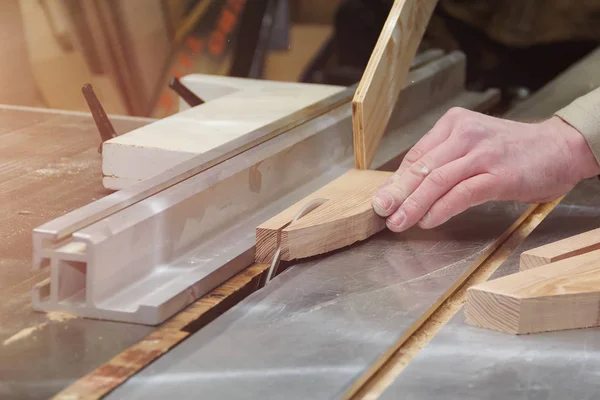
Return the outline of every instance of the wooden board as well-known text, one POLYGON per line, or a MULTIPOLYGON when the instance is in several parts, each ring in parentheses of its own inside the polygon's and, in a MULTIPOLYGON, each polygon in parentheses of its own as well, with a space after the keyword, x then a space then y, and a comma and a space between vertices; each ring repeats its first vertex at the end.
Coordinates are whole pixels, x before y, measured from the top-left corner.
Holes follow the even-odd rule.
POLYGON ((591 252, 510 275, 474 286, 468 290, 467 300, 465 310, 467 323, 486 328, 514 334, 523 334, 598 326, 600 323, 598 311, 600 307, 600 250, 591 252))
POLYGON ((103 146, 103 182, 106 188, 118 190, 153 176, 192 158, 258 129, 305 108, 345 89, 337 86, 255 80, 227 77, 198 75, 204 79, 194 79, 195 83, 192 88, 209 100, 203 104, 176 114, 169 116, 154 123, 105 142, 103 146))
POLYGON ((362 170, 351 170, 276 216, 257 227, 256 234, 256 262, 271 262, 277 248, 281 244, 281 260, 290 260, 318 255, 350 245, 358 241, 363 240, 385 228, 385 219, 377 215, 372 208, 372 198, 377 188, 391 176, 393 172, 362 170), (314 199, 327 199, 325 203, 294 223, 289 224, 302 207, 314 199))
POLYGON ((600 229, 596 229, 581 234, 566 238, 562 240, 551 243, 523 252, 520 257, 520 270, 522 271, 554 262, 585 253, 600 249, 600 229))
POLYGON ((437 1, 433 0, 396 0, 393 5, 355 94, 352 105, 355 161, 356 168, 361 169, 369 168, 388 123, 400 92, 404 86, 406 77, 432 13, 437 1))

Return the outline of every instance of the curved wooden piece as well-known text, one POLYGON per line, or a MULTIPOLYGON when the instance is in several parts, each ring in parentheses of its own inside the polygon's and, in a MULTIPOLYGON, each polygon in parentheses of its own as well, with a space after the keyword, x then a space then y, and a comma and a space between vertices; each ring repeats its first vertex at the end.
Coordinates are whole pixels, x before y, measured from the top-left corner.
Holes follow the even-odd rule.
POLYGON ((367 238, 383 229, 385 225, 385 219, 377 215, 372 208, 372 199, 377 188, 391 176, 392 172, 365 170, 351 170, 276 216, 257 227, 256 234, 256 262, 271 262, 277 247, 281 244, 281 260, 290 260, 317 255, 341 248, 367 238), (317 198, 328 199, 325 203, 294 223, 289 223, 305 203, 317 198))

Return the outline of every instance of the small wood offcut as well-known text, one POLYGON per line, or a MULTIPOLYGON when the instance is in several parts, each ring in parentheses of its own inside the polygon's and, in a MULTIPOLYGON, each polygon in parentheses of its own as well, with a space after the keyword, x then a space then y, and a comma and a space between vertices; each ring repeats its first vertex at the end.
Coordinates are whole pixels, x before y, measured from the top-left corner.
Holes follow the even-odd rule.
POLYGON ((588 232, 527 251, 521 254, 520 272, 474 286, 469 288, 465 309, 467 323, 484 328, 515 334, 524 334, 600 326, 600 235, 600 230, 593 230, 588 232))

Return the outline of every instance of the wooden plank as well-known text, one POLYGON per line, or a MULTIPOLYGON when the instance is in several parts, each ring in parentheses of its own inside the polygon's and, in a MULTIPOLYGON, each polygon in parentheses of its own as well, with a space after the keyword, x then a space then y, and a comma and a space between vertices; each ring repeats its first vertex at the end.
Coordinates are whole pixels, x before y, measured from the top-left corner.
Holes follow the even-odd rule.
POLYGON ((374 211, 371 203, 376 189, 391 176, 393 172, 362 170, 351 170, 259 226, 256 231, 256 262, 271 262, 277 248, 281 244, 281 259, 287 261, 321 254, 344 247, 365 239, 385 228, 385 219, 378 216, 374 211), (294 223, 289 224, 303 206, 315 199, 326 199, 325 203, 294 223))
POLYGON ((557 241, 523 252, 520 257, 520 270, 522 271, 537 267, 564 259, 600 249, 600 228, 557 241))
POLYGON ((467 323, 477 326, 513 334, 523 334, 590 327, 600 325, 598 310, 600 309, 600 250, 591 252, 510 275, 469 288, 465 310, 467 323))
POLYGON ((354 142, 355 166, 359 169, 368 169, 373 159, 390 118, 400 92, 404 86, 406 77, 432 13, 437 1, 433 0, 395 0, 355 94, 352 104, 354 142))
POLYGON ((288 116, 308 110, 315 104, 343 91, 343 87, 324 85, 311 85, 287 82, 260 82, 253 80, 254 88, 236 90, 237 79, 224 80, 219 77, 206 77, 199 86, 208 88, 221 87, 232 92, 217 99, 212 99, 201 105, 167 117, 142 128, 112 139, 103 144, 103 182, 106 188, 119 190, 161 173, 194 157, 210 151, 288 116))

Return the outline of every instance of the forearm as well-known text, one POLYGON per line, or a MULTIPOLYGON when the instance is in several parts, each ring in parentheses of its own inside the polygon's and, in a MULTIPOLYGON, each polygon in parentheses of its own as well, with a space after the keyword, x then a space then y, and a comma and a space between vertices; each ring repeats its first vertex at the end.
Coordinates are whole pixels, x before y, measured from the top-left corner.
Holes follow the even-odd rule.
POLYGON ((579 131, 585 138, 597 162, 600 164, 600 87, 578 98, 568 105, 554 114, 559 117, 579 131))

